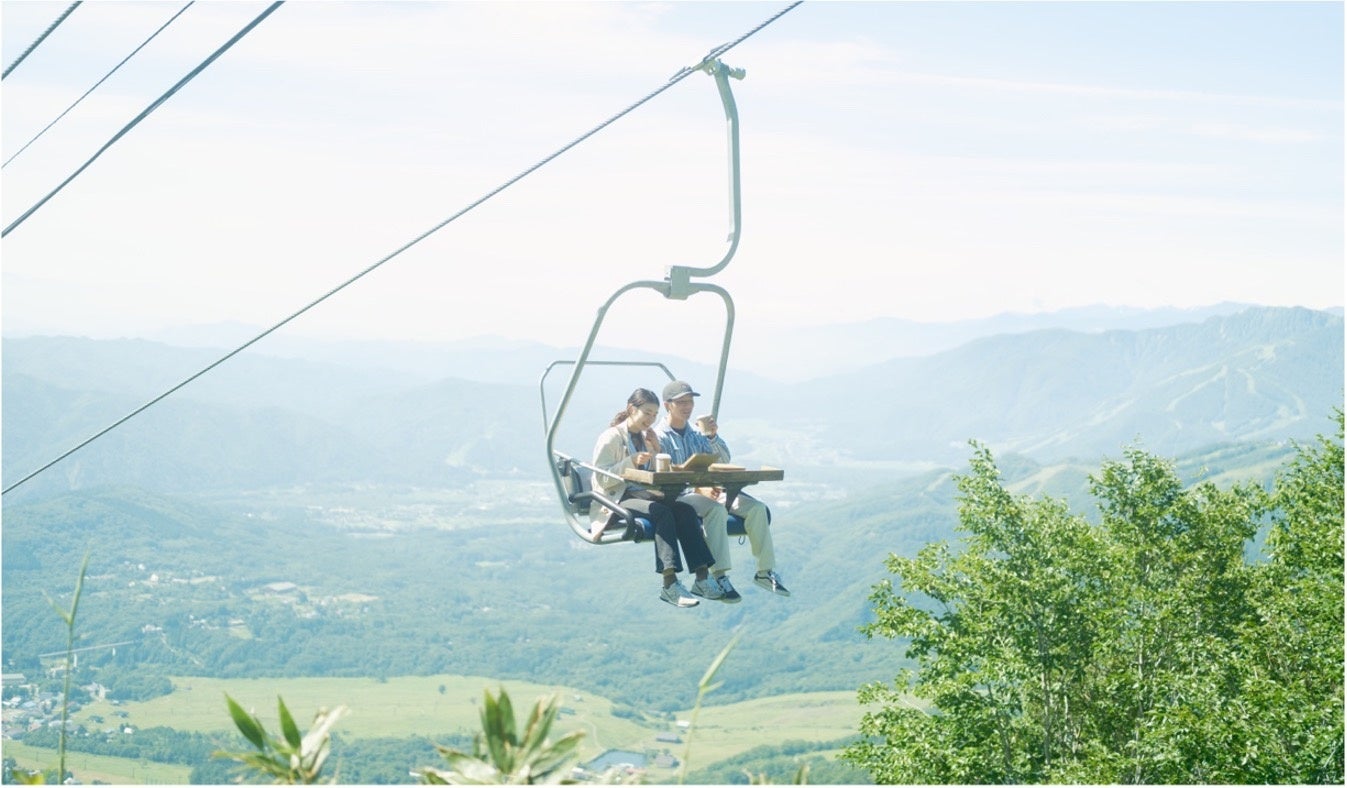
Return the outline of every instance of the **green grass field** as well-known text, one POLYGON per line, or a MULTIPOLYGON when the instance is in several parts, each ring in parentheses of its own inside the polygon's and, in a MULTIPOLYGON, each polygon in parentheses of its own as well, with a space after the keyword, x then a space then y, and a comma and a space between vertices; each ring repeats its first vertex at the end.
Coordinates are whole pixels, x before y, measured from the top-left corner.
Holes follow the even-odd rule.
POLYGON ((235 731, 224 699, 227 694, 262 720, 269 730, 277 730, 277 697, 282 697, 298 724, 305 729, 319 708, 345 705, 349 710, 334 730, 350 738, 437 736, 454 733, 474 733, 480 729, 479 712, 483 690, 505 687, 515 705, 516 717, 523 717, 540 696, 560 694, 562 706, 576 712, 558 717, 558 729, 565 733, 578 727, 588 731, 586 754, 640 739, 650 731, 633 721, 611 716, 612 702, 570 689, 516 681, 499 682, 485 677, 445 676, 391 678, 386 681, 364 678, 225 679, 174 677, 174 693, 144 703, 124 703, 117 707, 102 703, 91 704, 75 715, 76 722, 96 727, 86 720, 93 714, 110 721, 119 710, 127 715, 117 722, 143 728, 163 726, 186 731, 235 731))
MULTIPOLYGON (((857 703, 855 691, 792 694, 719 706, 702 705, 695 729, 690 731, 691 747, 690 768, 704 768, 757 746, 795 740, 828 742, 857 734, 863 710, 857 703)), ((689 719, 690 712, 683 712, 678 718, 689 719)), ((675 755, 682 756, 682 749, 673 749, 675 755)))
MULTIPOLYGON (((580 729, 587 733, 581 752, 586 761, 608 749, 667 750, 682 760, 690 738, 671 721, 651 718, 643 722, 613 716, 611 700, 569 688, 479 677, 442 675, 426 677, 402 677, 380 681, 368 678, 223 679, 176 676, 172 694, 142 703, 93 703, 73 715, 74 723, 96 728, 117 724, 146 728, 162 726, 188 732, 235 731, 224 700, 227 694, 259 717, 271 732, 278 730, 277 697, 281 696, 302 729, 306 729, 318 708, 345 705, 350 710, 334 730, 346 738, 399 737, 436 737, 454 733, 472 734, 480 730, 479 711, 483 689, 506 688, 521 719, 540 696, 560 695, 560 706, 574 712, 559 716, 555 729, 557 735, 580 729), (680 733, 682 743, 656 742, 659 733, 680 733), (95 714, 106 720, 102 726, 89 719, 95 714)), ((855 734, 862 712, 852 691, 785 695, 725 705, 707 705, 713 694, 704 702, 691 735, 690 768, 703 768, 757 746, 778 744, 790 740, 831 741, 855 734)), ((123 769, 112 782, 145 783, 153 779, 128 779, 127 764, 149 769, 136 762, 107 758, 101 768, 111 773, 115 762, 122 761, 123 769)), ((676 772, 650 772, 652 781, 671 781, 676 772)), ((691 709, 676 714, 677 720, 690 720, 691 709)), ((240 735, 239 749, 247 747, 240 735)))
MULTIPOLYGON (((154 762, 85 754, 68 750, 66 754, 66 768, 85 784, 91 784, 95 781, 114 785, 137 784, 168 785, 182 785, 188 783, 191 767, 168 765, 154 762)), ((56 769, 58 762, 58 750, 29 746, 16 742, 6 740, 3 744, 3 757, 14 758, 21 769, 36 770, 56 769)))

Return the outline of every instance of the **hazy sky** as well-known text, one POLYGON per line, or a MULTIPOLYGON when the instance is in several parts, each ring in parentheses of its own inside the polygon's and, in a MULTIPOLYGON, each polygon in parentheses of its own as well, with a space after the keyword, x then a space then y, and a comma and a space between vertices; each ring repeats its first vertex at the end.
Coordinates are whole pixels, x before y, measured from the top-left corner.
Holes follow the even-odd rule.
MULTIPOLYGON (((723 57, 748 75, 734 86, 742 121, 744 235, 737 257, 716 280, 735 294, 740 327, 859 320, 882 316, 936 321, 1094 304, 1199 306, 1226 300, 1319 307, 1343 304, 1343 6, 1339 3, 868 3, 806 2, 723 57)), ((3 332, 135 335, 174 325, 230 321, 268 326, 394 250, 773 14, 787 3, 383 3, 288 2, 3 240, 3 332)), ((711 265, 724 254, 727 217, 725 124, 712 78, 698 73, 289 326, 298 335, 451 339, 486 333, 572 344, 583 340, 599 304, 626 281, 662 278, 667 264, 711 265)), ((2 215, 6 225, 85 161, 104 141, 267 6, 264 2, 199 2, 3 172, 2 215)), ((3 81, 3 158, 7 158, 183 5, 178 2, 86 2, 3 81)), ((641 294, 615 307, 602 342, 641 345, 664 325, 720 324, 718 300, 672 304, 641 294)), ((69 4, 3 1, 3 62, 7 67, 69 4)))

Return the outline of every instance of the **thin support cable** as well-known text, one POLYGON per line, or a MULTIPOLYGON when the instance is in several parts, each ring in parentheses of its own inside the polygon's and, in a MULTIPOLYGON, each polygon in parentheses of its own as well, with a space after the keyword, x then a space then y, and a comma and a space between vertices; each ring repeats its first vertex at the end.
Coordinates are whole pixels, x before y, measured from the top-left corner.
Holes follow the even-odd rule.
POLYGON ((81 0, 75 0, 58 18, 12 63, 0 75, 0 79, 5 78, 30 54, 81 4, 81 0))
POLYGON ((283 4, 284 0, 278 0, 270 5, 260 14, 166 92, 157 99, 119 131, 107 142, 87 161, 49 193, 26 211, 0 233, 0 237, 6 236, 64 188, 86 169, 115 143, 128 133, 145 118, 240 40, 268 16, 283 4))
POLYGON ((664 84, 495 188, 450 216, 260 333, 147 402, 4 489, 0 495, 7 494, 209 372, 398 256, 597 133, 667 90, 717 57, 745 40, 803 2, 799 0, 737 39, 714 49, 695 66, 682 69, 664 84))
POLYGON ((190 0, 184 6, 106 74, 25 144, 2 164, 0 168, 5 167, 35 142, 86 98, 164 30, 189 8, 194 4, 195 0, 190 0))

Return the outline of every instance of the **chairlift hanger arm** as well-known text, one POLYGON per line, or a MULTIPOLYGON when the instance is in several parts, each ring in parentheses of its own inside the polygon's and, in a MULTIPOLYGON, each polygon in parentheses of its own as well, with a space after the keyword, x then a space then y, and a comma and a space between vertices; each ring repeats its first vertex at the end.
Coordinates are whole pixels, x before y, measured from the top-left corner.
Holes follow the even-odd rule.
POLYGON ((730 247, 718 263, 708 268, 673 266, 668 269, 666 279, 661 282, 642 280, 631 283, 617 290, 599 309, 585 345, 576 361, 568 386, 547 431, 547 450, 550 458, 553 454, 557 424, 569 403, 579 376, 587 360, 608 310, 619 297, 634 289, 654 289, 667 299, 684 300, 695 292, 714 292, 720 295, 726 305, 727 321, 711 413, 718 413, 726 369, 734 319, 734 305, 727 292, 718 286, 690 281, 692 276, 709 277, 724 269, 735 254, 741 234, 740 157, 738 112, 729 79, 743 79, 746 71, 727 66, 716 57, 703 62, 698 67, 715 78, 727 124, 729 148, 729 176, 731 229, 729 237, 730 247))
POLYGON ((728 237, 729 247, 720 261, 713 266, 702 268, 686 266, 670 266, 667 273, 672 292, 668 297, 677 299, 686 298, 688 284, 691 277, 710 277, 724 269, 736 253, 742 230, 739 123, 737 105, 728 79, 743 80, 746 70, 729 67, 716 58, 702 64, 700 68, 712 76, 716 82, 727 124, 729 168, 729 195, 730 229, 728 237))

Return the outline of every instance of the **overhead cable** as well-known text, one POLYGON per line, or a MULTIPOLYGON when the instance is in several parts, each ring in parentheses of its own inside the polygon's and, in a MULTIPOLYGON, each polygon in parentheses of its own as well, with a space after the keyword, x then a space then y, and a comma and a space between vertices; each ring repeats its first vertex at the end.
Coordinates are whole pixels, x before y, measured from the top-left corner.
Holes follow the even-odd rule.
POLYGON ((91 87, 4 162, 0 167, 6 166, 44 134, 109 78, 172 23, 196 1, 190 0, 186 4, 152 34, 91 87))
POLYGON ((532 173, 659 95, 795 8, 802 4, 803 0, 797 0, 738 38, 713 49, 694 66, 683 68, 664 84, 524 170, 450 216, 310 302, 291 314, 147 402, 4 489, 0 495, 8 494, 15 489, 209 372, 411 248, 532 173))
POLYGON ((81 0, 75 0, 58 18, 12 63, 0 75, 0 79, 5 78, 30 54, 81 4, 81 0))
POLYGON ((109 140, 87 161, 55 188, 11 223, 0 233, 0 237, 7 235, 34 213, 85 170, 107 150, 150 114, 246 35, 262 21, 283 4, 284 0, 278 0, 270 5, 261 13, 230 39, 127 124, 109 140))

